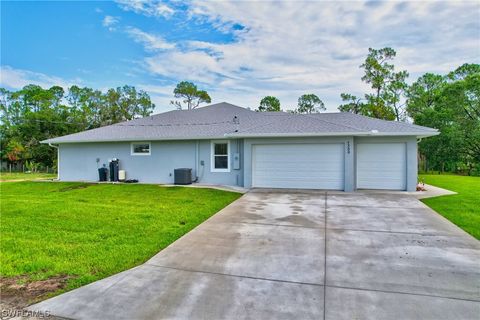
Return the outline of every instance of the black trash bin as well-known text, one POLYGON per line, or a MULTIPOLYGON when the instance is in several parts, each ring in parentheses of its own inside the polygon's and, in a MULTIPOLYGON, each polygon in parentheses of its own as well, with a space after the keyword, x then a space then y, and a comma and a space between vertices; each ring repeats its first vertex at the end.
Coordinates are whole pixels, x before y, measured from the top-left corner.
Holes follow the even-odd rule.
POLYGON ((99 175, 99 181, 102 182, 108 181, 107 176, 108 178, 108 169, 105 167, 103 167, 98 169, 99 175))
POLYGON ((109 161, 110 177, 110 181, 115 182, 119 181, 118 177, 119 165, 119 160, 116 158, 113 159, 109 161))

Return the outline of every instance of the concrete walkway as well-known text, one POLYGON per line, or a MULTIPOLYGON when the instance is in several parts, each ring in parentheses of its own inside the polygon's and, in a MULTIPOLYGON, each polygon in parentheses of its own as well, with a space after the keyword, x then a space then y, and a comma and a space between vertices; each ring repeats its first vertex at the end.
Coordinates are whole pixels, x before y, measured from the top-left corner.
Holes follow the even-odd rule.
POLYGON ((271 192, 250 192, 162 251, 145 264, 35 305, 30 309, 49 311, 55 315, 76 319, 371 319, 478 319, 480 312, 480 243, 428 208, 412 196, 403 194, 384 194, 319 192, 299 193, 271 192))
POLYGON ((438 187, 426 184, 424 184, 425 191, 419 191, 412 193, 417 199, 422 199, 435 197, 449 195, 453 195, 458 193, 453 191, 452 191, 438 187))

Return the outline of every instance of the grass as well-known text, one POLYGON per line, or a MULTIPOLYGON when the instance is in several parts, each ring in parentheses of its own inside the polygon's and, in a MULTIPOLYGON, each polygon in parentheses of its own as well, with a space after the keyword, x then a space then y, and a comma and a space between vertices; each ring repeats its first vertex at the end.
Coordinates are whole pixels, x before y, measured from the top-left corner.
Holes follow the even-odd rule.
POLYGON ((457 195, 451 195, 432 198, 421 200, 427 205, 480 241, 480 177, 476 177, 452 175, 425 175, 420 175, 420 179, 424 179, 425 183, 457 192, 457 195))
POLYGON ((27 281, 42 280, 61 275, 69 278, 66 288, 62 291, 69 290, 133 267, 142 263, 227 205, 241 196, 237 193, 209 189, 174 187, 162 187, 155 185, 123 185, 47 182, 13 182, 0 185, 1 232, 0 245, 0 277, 27 277, 27 281))
POLYGON ((6 172, 0 172, 0 181, 6 181, 23 180, 27 180, 48 179, 52 179, 57 178, 57 174, 45 173, 24 173, 14 172, 10 173, 6 172))

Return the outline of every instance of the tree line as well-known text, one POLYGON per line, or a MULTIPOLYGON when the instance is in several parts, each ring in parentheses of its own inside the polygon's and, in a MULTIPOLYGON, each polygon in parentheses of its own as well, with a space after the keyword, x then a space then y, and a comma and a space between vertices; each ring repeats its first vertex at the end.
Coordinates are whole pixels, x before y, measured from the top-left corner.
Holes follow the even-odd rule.
POLYGON ((126 86, 110 89, 104 92, 86 87, 71 86, 66 92, 61 86, 53 86, 49 89, 45 89, 37 85, 28 85, 20 90, 12 92, 0 87, 0 114, 1 156, 3 160, 13 164, 27 164, 32 170, 40 166, 55 166, 56 154, 54 149, 47 145, 39 143, 43 140, 78 132, 137 118, 148 116, 153 112, 155 106, 147 93, 132 86, 126 86))
MULTIPOLYGON (((397 70, 393 63, 396 56, 396 51, 389 47, 380 49, 369 49, 366 59, 360 66, 363 71, 362 81, 370 87, 369 91, 359 96, 351 93, 341 93, 342 104, 337 109, 343 112, 350 112, 380 119, 409 122, 439 129, 440 135, 423 140, 419 143, 420 165, 423 170, 449 171, 480 175, 480 64, 465 64, 444 75, 427 73, 409 85, 407 81, 409 74, 406 70, 397 70)), ((113 88, 103 92, 85 87, 73 86, 65 90, 57 85, 45 90, 38 85, 29 85, 15 92, 0 88, 0 114, 1 158, 11 163, 34 163, 51 166, 55 164, 56 153, 48 146, 40 144, 41 140, 151 115, 155 107, 147 93, 132 86, 113 88)), ((194 110, 204 103, 211 103, 211 98, 207 91, 201 90, 192 82, 182 81, 174 88, 171 105, 178 109, 194 110)), ((299 96, 297 106, 288 108, 287 112, 305 114, 321 112, 326 110, 324 102, 314 92, 299 96)), ((272 95, 261 99, 256 112, 275 112, 282 111, 280 100, 272 95)))

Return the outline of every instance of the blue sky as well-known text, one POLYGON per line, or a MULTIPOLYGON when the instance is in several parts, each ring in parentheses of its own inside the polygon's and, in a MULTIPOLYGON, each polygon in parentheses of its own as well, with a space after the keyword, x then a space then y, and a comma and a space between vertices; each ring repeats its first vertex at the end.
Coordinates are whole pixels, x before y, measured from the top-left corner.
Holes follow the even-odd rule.
POLYGON ((242 106, 255 108, 263 95, 279 96, 283 109, 293 109, 299 96, 304 93, 315 93, 323 100, 330 111, 335 111, 340 101, 340 92, 363 94, 367 88, 360 80, 362 73, 358 66, 362 63, 369 48, 393 47, 397 52, 395 63, 398 70, 407 69, 410 73, 410 82, 427 72, 446 73, 464 63, 480 63, 480 2, 423 2, 297 1, 270 2, 266 1, 193 1, 103 1, 1 2, 1 69, 0 86, 15 90, 29 83, 36 83, 46 87, 53 85, 67 86, 74 84, 102 89, 129 84, 149 92, 159 112, 173 109, 169 104, 175 84, 183 80, 190 80, 209 92, 214 102, 228 101, 242 106))

